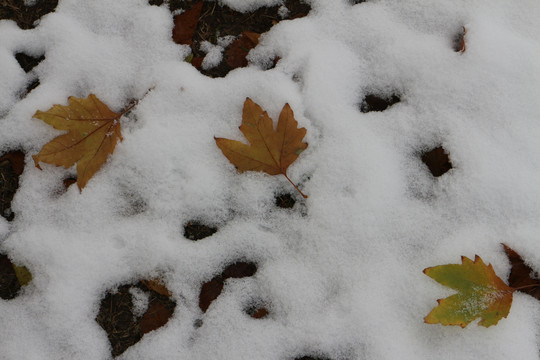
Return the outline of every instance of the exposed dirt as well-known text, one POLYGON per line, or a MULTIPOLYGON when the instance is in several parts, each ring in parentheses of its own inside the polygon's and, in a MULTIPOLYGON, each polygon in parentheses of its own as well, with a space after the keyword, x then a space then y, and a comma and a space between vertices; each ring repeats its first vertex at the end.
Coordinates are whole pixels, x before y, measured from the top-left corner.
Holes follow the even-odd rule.
POLYGON ((12 264, 11 260, 4 254, 0 254, 0 298, 6 300, 12 299, 16 297, 21 287, 12 264))
POLYGON ((196 241, 210 236, 217 232, 218 229, 215 227, 207 225, 195 220, 192 220, 184 225, 184 237, 191 240, 196 241))
POLYGON ((0 157, 0 215, 7 219, 8 221, 12 221, 15 215, 11 209, 11 203, 19 185, 19 177, 22 173, 24 169, 24 160, 25 154, 21 151, 13 151, 8 153, 7 153, 0 157))
POLYGON ((384 111, 389 107, 397 103, 401 100, 397 94, 385 95, 374 94, 366 95, 361 104, 361 112, 365 113, 373 111, 384 111))
MULTIPOLYGON (((207 41, 213 44, 217 44, 218 38, 228 36, 238 36, 245 32, 252 32, 257 34, 261 34, 267 31, 275 24, 282 20, 299 18, 307 15, 311 9, 311 6, 299 0, 286 0, 284 6, 289 10, 284 17, 280 16, 280 6, 268 7, 262 7, 253 12, 245 13, 241 13, 233 10, 226 6, 222 6, 218 2, 204 1, 198 22, 193 34, 191 47, 193 55, 191 62, 195 66, 204 74, 211 77, 223 77, 234 68, 228 58, 231 55, 226 49, 224 58, 218 66, 210 69, 202 69, 200 65, 206 53, 200 49, 200 45, 203 41, 207 41)), ((199 0, 171 0, 169 4, 170 11, 174 11, 179 9, 188 10, 201 3, 199 0)), ((155 0, 151 4, 161 5, 164 2, 155 0)), ((250 48, 245 48, 247 54, 250 48)))
POLYGON ((448 171, 453 168, 448 155, 445 150, 441 145, 431 150, 423 153, 421 157, 422 160, 426 165, 434 177, 440 177, 448 171))
POLYGON ((121 286, 115 291, 108 291, 101 302, 100 309, 96 319, 98 323, 106 332, 111 345, 111 353, 114 357, 118 356, 141 339, 144 334, 165 325, 174 312, 177 303, 169 297, 161 294, 147 287, 142 281, 136 284, 129 284, 121 286), (135 288, 149 294, 149 301, 148 308, 142 316, 136 316, 134 311, 133 300, 133 296, 129 289, 135 288))
POLYGON ((35 23, 44 15, 53 11, 56 7, 58 3, 58 0, 38 0, 34 6, 27 6, 24 4, 24 0, 0 0, 0 19, 9 19, 15 21, 21 29, 31 29, 35 27, 35 23))

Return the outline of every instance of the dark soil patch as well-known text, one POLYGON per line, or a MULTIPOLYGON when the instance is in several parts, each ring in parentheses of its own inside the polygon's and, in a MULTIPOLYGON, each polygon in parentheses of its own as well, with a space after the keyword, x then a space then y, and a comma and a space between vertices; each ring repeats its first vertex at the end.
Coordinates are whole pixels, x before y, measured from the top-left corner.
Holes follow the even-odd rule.
POLYGON ((360 107, 361 112, 365 113, 373 111, 384 111, 389 107, 401 101, 399 95, 393 94, 389 95, 369 94, 363 100, 360 107))
POLYGON ((30 72, 30 71, 42 61, 46 58, 42 55, 38 57, 31 56, 21 52, 15 54, 15 57, 20 66, 21 66, 26 73, 30 72))
POLYGON ((184 225, 184 237, 191 240, 195 241, 211 236, 219 230, 215 227, 204 224, 198 221, 192 220, 184 225))
POLYGON ((285 208, 289 209, 294 207, 296 201, 293 196, 289 193, 284 193, 286 194, 280 194, 275 197, 275 205, 281 208, 285 208))
POLYGON ((16 297, 21 287, 12 264, 11 260, 4 254, 0 254, 0 298, 7 300, 12 299, 16 297))
POLYGON ((56 7, 58 3, 58 0, 38 0, 34 6, 27 6, 24 4, 24 0, 0 0, 0 19, 6 19, 15 21, 21 29, 31 29, 35 27, 35 22, 44 15, 53 11, 56 7))
POLYGON ((19 185, 19 177, 22 173, 24 169, 24 160, 25 154, 21 151, 13 151, 3 155, 0 159, 0 215, 7 219, 9 221, 13 220, 15 216, 11 209, 11 203, 19 185))
MULTIPOLYGON (((207 70, 202 69, 198 66, 206 55, 200 48, 200 44, 204 41, 208 41, 213 44, 217 44, 218 37, 222 37, 230 35, 237 36, 245 32, 250 32, 261 34, 267 31, 275 24, 284 19, 278 14, 280 6, 266 7, 261 7, 253 12, 245 13, 241 13, 233 10, 214 1, 204 1, 200 15, 192 39, 192 43, 191 47, 193 56, 192 63, 204 74, 211 77, 224 77, 227 73, 233 69, 227 60, 228 53, 226 49, 224 58, 218 66, 207 70)), ((311 9, 311 6, 299 0, 286 0, 284 5, 288 10, 285 19, 291 19, 299 18, 307 15, 311 9)), ((180 9, 188 10, 200 2, 199 0, 170 0, 169 7, 171 11, 180 9)), ((161 5, 164 1, 151 0, 150 4, 161 5)), ((250 49, 246 49, 246 55, 249 50, 250 49)))
POLYGON ((160 294, 146 287, 142 281, 134 285, 130 284, 121 286, 114 292, 108 292, 102 300, 96 320, 101 327, 105 330, 109 339, 111 346, 111 354, 115 357, 120 355, 142 338, 144 334, 165 325, 174 312, 177 303, 169 297, 160 294), (139 317, 135 315, 133 305, 132 295, 130 291, 133 288, 137 288, 149 294, 149 301, 148 308, 144 314, 139 317))
POLYGON ((229 278, 239 278, 253 276, 257 270, 257 266, 253 263, 249 262, 237 262, 230 265, 219 275, 202 285, 199 297, 199 306, 202 311, 206 312, 210 305, 221 293, 224 287, 225 280, 229 278))
POLYGON ((449 156, 441 145, 431 150, 423 153, 421 157, 422 160, 426 165, 434 177, 440 177, 448 171, 453 168, 452 164, 450 161, 449 156))

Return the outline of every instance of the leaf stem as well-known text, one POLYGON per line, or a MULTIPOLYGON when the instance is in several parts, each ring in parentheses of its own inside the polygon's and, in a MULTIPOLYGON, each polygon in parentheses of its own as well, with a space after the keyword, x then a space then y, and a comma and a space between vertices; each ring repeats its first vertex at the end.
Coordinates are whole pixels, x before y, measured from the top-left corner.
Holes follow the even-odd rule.
POLYGON ((120 118, 132 109, 137 105, 138 105, 140 101, 146 97, 148 93, 152 91, 155 87, 156 86, 153 86, 147 90, 143 96, 139 99, 131 102, 129 106, 121 112, 119 118, 120 118))
POLYGON ((307 199, 309 197, 303 193, 302 192, 295 184, 287 175, 286 172, 281 173, 286 177, 286 178, 294 187, 303 197, 303 198, 307 199))
POLYGON ((531 285, 520 286, 520 287, 513 288, 512 287, 513 291, 529 288, 540 287, 540 284, 529 284, 531 285))

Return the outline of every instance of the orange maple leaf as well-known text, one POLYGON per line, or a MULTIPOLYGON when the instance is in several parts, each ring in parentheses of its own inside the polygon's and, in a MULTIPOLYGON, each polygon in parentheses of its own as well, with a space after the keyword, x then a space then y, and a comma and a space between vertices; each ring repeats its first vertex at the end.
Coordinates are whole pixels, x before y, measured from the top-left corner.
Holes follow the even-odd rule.
POLYGON ((298 128, 298 124, 294 117, 293 111, 287 103, 283 108, 275 131, 272 120, 263 109, 248 97, 244 103, 242 124, 239 128, 251 145, 237 141, 223 138, 215 138, 216 144, 231 163, 235 165, 240 172, 249 171, 263 171, 270 175, 283 174, 287 179, 303 197, 307 198, 289 178, 286 172, 287 168, 296 160, 299 154, 307 148, 308 144, 301 141, 306 133, 306 128, 298 128))
POLYGON ((107 159, 109 154, 113 153, 118 140, 122 141, 121 129, 119 120, 131 107, 121 113, 116 113, 112 111, 94 95, 90 94, 87 99, 70 97, 68 106, 60 105, 55 105, 46 112, 38 111, 34 114, 35 118, 40 119, 59 130, 67 130, 68 132, 55 138, 45 145, 38 154, 32 156, 36 167, 40 168, 39 161, 68 168, 77 163, 77 185, 81 191, 90 179, 100 168, 107 159))

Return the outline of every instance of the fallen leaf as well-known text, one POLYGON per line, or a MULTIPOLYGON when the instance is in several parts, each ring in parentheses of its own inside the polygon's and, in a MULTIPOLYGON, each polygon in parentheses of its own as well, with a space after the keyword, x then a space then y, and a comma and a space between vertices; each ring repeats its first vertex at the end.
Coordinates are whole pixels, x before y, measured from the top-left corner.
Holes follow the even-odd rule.
POLYGON ((100 168, 107 159, 109 154, 112 154, 118 141, 122 139, 119 119, 127 110, 121 113, 112 112, 109 108, 94 95, 90 94, 87 99, 70 97, 68 106, 60 105, 55 105, 46 112, 37 111, 34 117, 42 120, 59 130, 65 130, 69 132, 55 138, 43 146, 39 154, 33 156, 36 167, 40 168, 39 161, 68 168, 77 163, 77 185, 81 191, 90 179, 100 168))
POLYGON ((24 266, 20 266, 13 264, 13 268, 15 272, 15 274, 21 286, 24 286, 31 282, 32 279, 32 275, 30 271, 24 266))
POLYGON ((511 270, 508 281, 510 286, 516 290, 526 293, 540 300, 540 280, 534 270, 526 264, 520 255, 515 251, 505 244, 501 244, 503 245, 508 258, 511 264, 511 270))
POLYGON ((464 53, 466 50, 466 41, 465 37, 467 32, 466 28, 463 25, 462 28, 458 34, 457 34, 455 39, 454 42, 454 50, 457 52, 464 53))
POLYGON ((203 1, 200 1, 191 8, 180 14, 174 16, 174 26, 172 34, 173 41, 178 44, 189 45, 193 44, 193 39, 194 32, 197 26, 202 9, 203 1))
POLYGON ((199 307, 205 313, 211 304, 221 293, 224 287, 225 280, 229 278, 239 278, 253 276, 257 270, 257 266, 253 263, 249 262, 237 262, 230 265, 219 275, 213 278, 202 285, 199 297, 199 307))
POLYGON ((157 301, 153 301, 150 305, 148 309, 145 313, 141 319, 140 324, 140 329, 142 334, 145 334, 149 332, 157 329, 165 325, 173 314, 174 313, 157 301))
POLYGON ((303 197, 307 198, 289 178, 286 172, 287 168, 297 159, 298 155, 306 149, 309 144, 302 142, 306 132, 306 128, 298 128, 298 124, 294 117, 293 111, 287 103, 283 108, 275 131, 272 120, 263 109, 248 97, 244 103, 243 114, 243 120, 240 129, 251 145, 247 145, 239 141, 222 138, 215 138, 216 144, 231 163, 235 165, 240 172, 249 171, 263 171, 270 175, 283 174, 287 179, 303 197))
POLYGON ((246 67, 248 64, 246 57, 251 49, 257 45, 259 40, 260 34, 248 31, 244 31, 239 37, 230 44, 225 53, 226 63, 233 69, 242 67, 246 67))
POLYGON ((259 319, 264 318, 269 315, 269 311, 266 308, 262 307, 260 308, 256 308, 250 309, 249 308, 248 313, 252 318, 259 319))
POLYGON ((22 175, 24 168, 25 164, 24 159, 25 161, 25 155, 22 151, 18 150, 14 151, 12 151, 7 153, 0 157, 0 163, 1 163, 6 160, 10 163, 12 168, 16 175, 22 175))
POLYGON ((144 279, 140 281, 150 290, 152 290, 159 294, 169 297, 172 295, 160 278, 154 278, 148 280, 144 279))
POLYGON ((224 280, 221 276, 217 276, 209 281, 202 285, 199 297, 199 306, 202 311, 206 312, 209 307, 214 300, 220 295, 223 289, 224 285, 224 280))
POLYGON ((476 256, 474 262, 463 255, 461 264, 451 264, 425 268, 424 273, 443 285, 447 286, 458 291, 458 293, 447 298, 437 300, 439 304, 424 318, 425 322, 431 324, 441 323, 443 325, 457 325, 464 327, 477 318, 481 318, 479 325, 487 327, 497 324, 500 319, 507 317, 512 303, 514 289, 505 284, 494 272, 492 265, 486 266, 480 257, 476 256))

